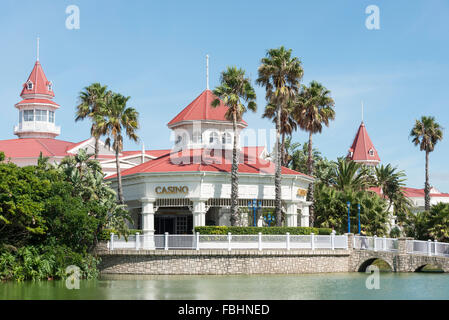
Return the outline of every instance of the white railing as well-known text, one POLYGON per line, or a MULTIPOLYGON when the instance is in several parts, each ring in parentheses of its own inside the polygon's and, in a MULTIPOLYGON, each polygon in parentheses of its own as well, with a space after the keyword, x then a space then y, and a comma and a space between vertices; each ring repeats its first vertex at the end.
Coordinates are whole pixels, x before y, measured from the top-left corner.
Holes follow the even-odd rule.
POLYGON ((429 241, 415 240, 406 240, 406 247, 407 253, 412 254, 416 254, 432 256, 438 256, 449 257, 449 243, 446 243, 428 240, 429 241))
POLYGON ((282 235, 264 235, 260 234, 252 235, 233 235, 229 233, 228 235, 202 235, 198 233, 194 235, 172 235, 167 233, 163 235, 142 235, 138 234, 129 236, 127 240, 123 237, 112 234, 108 246, 109 250, 119 249, 150 250, 160 249, 164 250, 177 249, 188 249, 192 250, 213 249, 229 250, 250 249, 256 250, 273 249, 308 249, 312 250, 319 249, 348 249, 348 239, 346 235, 337 235, 333 234, 329 235, 292 235, 288 234, 282 235))
POLYGON ((360 236, 355 235, 354 238, 354 249, 366 250, 377 251, 387 251, 394 252, 398 250, 398 243, 397 239, 391 238, 372 236, 374 237, 360 236))

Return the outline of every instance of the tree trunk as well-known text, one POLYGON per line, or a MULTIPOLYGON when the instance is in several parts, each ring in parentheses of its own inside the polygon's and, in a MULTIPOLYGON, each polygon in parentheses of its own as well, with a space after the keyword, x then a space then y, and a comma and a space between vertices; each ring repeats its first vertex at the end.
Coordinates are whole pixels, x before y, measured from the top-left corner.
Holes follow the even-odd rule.
POLYGON ((234 134, 233 147, 233 156, 232 160, 231 179, 231 219, 230 217, 231 226, 239 225, 239 218, 238 195, 238 166, 237 145, 238 141, 237 122, 236 115, 234 111, 233 116, 233 130, 234 134))
POLYGON ((281 105, 278 106, 276 129, 276 149, 275 176, 275 204, 276 226, 282 226, 282 212, 281 189, 281 148, 280 137, 281 119, 280 115, 281 105))
POLYGON ((286 159, 285 148, 285 133, 282 133, 282 137, 281 150, 281 162, 282 160, 281 164, 282 166, 286 166, 286 161, 285 157, 286 159))
POLYGON ((95 136, 95 159, 99 158, 98 157, 99 151, 99 137, 97 136, 95 136))
POLYGON ((429 175, 429 166, 428 168, 429 162, 429 151, 426 150, 425 165, 425 186, 424 190, 425 196, 425 211, 429 211, 430 209, 430 194, 429 175))
MULTIPOLYGON (((309 207, 309 224, 312 228, 314 225, 315 220, 314 203, 314 184, 310 182, 308 189, 307 197, 307 201, 311 201, 312 203, 309 207)), ((309 132, 308 153, 308 174, 312 176, 314 167, 313 160, 313 155, 312 138, 312 134, 313 133, 309 132)))
POLYGON ((119 155, 119 151, 117 147, 115 151, 116 153, 116 165, 117 173, 118 191, 119 204, 124 204, 124 199, 123 195, 122 184, 120 168, 119 155))

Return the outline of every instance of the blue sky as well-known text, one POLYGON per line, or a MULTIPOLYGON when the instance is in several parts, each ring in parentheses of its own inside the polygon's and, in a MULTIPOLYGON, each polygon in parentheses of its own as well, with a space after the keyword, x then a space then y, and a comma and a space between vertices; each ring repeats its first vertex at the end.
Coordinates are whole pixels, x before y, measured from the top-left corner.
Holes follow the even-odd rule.
MULTIPOLYGON (((0 87, 2 115, 0 119, 0 139, 13 139, 12 131, 19 115, 13 105, 18 102, 21 89, 35 62, 37 35, 41 38, 40 60, 49 79, 54 83, 55 101, 61 105, 56 118, 62 129, 60 140, 79 141, 89 137, 89 122, 74 123, 74 112, 79 90, 93 82, 101 82, 113 90, 132 97, 130 104, 140 112, 141 127, 139 134, 147 149, 163 149, 171 147, 170 132, 166 125, 172 118, 205 89, 205 55, 210 54, 210 88, 218 84, 220 72, 230 64, 243 68, 252 79, 257 78, 257 68, 267 49, 284 45, 301 59, 305 73, 303 83, 317 80, 330 89, 336 104, 336 119, 323 133, 314 137, 314 144, 329 160, 346 154, 361 120, 361 99, 365 105, 365 124, 383 162, 392 164, 407 172, 409 187, 424 187, 424 153, 412 145, 408 135, 416 118, 432 114, 444 128, 449 128, 448 88, 449 58, 449 2, 443 0, 421 1, 354 1, 350 0, 330 1, 202 1, 12 1, 0 3, 1 74, 0 87), (380 30, 368 30, 365 26, 365 7, 373 4, 380 8, 380 30), (65 27, 66 7, 73 4, 80 8, 80 30, 69 30, 65 27)), ((442 191, 449 192, 449 133, 445 131, 445 138, 430 156, 431 183, 442 191)), ((256 114, 246 114, 245 119, 252 129, 272 128, 271 121, 260 118, 265 105, 263 88, 256 87, 259 108, 256 114)), ((293 134, 295 141, 305 142, 308 136, 301 131, 293 134)), ((126 141, 126 149, 140 149, 141 145, 126 141)))

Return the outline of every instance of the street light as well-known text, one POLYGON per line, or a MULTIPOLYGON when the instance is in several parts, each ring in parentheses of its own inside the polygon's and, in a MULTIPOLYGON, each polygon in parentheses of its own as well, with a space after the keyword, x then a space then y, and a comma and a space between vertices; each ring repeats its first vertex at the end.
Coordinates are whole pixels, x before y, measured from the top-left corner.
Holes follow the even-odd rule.
POLYGON ((350 233, 350 203, 348 200, 347 204, 348 212, 348 233, 350 233))
POLYGON ((359 204, 357 205, 358 209, 358 233, 360 236, 361 232, 361 226, 360 217, 360 213, 361 205, 359 204))
POLYGON ((257 200, 256 199, 252 199, 254 200, 248 202, 248 208, 251 209, 252 207, 253 211, 253 226, 256 227, 257 225, 257 221, 256 223, 257 217, 257 213, 256 215, 257 210, 261 208, 262 203, 260 200, 257 204, 257 200))

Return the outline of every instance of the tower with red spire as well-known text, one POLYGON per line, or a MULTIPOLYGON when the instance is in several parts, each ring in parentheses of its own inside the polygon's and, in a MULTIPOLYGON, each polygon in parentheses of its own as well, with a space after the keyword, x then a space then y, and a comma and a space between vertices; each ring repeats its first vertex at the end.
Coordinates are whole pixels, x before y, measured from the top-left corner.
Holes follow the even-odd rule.
POLYGON ((375 166, 380 163, 380 159, 378 154, 369 136, 365 126, 364 122, 362 121, 351 147, 350 146, 347 158, 356 162, 362 163, 369 166, 375 166))
POLYGON ((55 111, 59 109, 59 105, 53 101, 54 95, 52 82, 48 81, 39 61, 39 55, 37 55, 37 60, 32 71, 27 80, 23 85, 22 91, 20 95, 23 100, 14 105, 19 111, 19 124, 14 127, 14 134, 21 138, 54 138, 60 134, 60 127, 55 125, 55 111))

